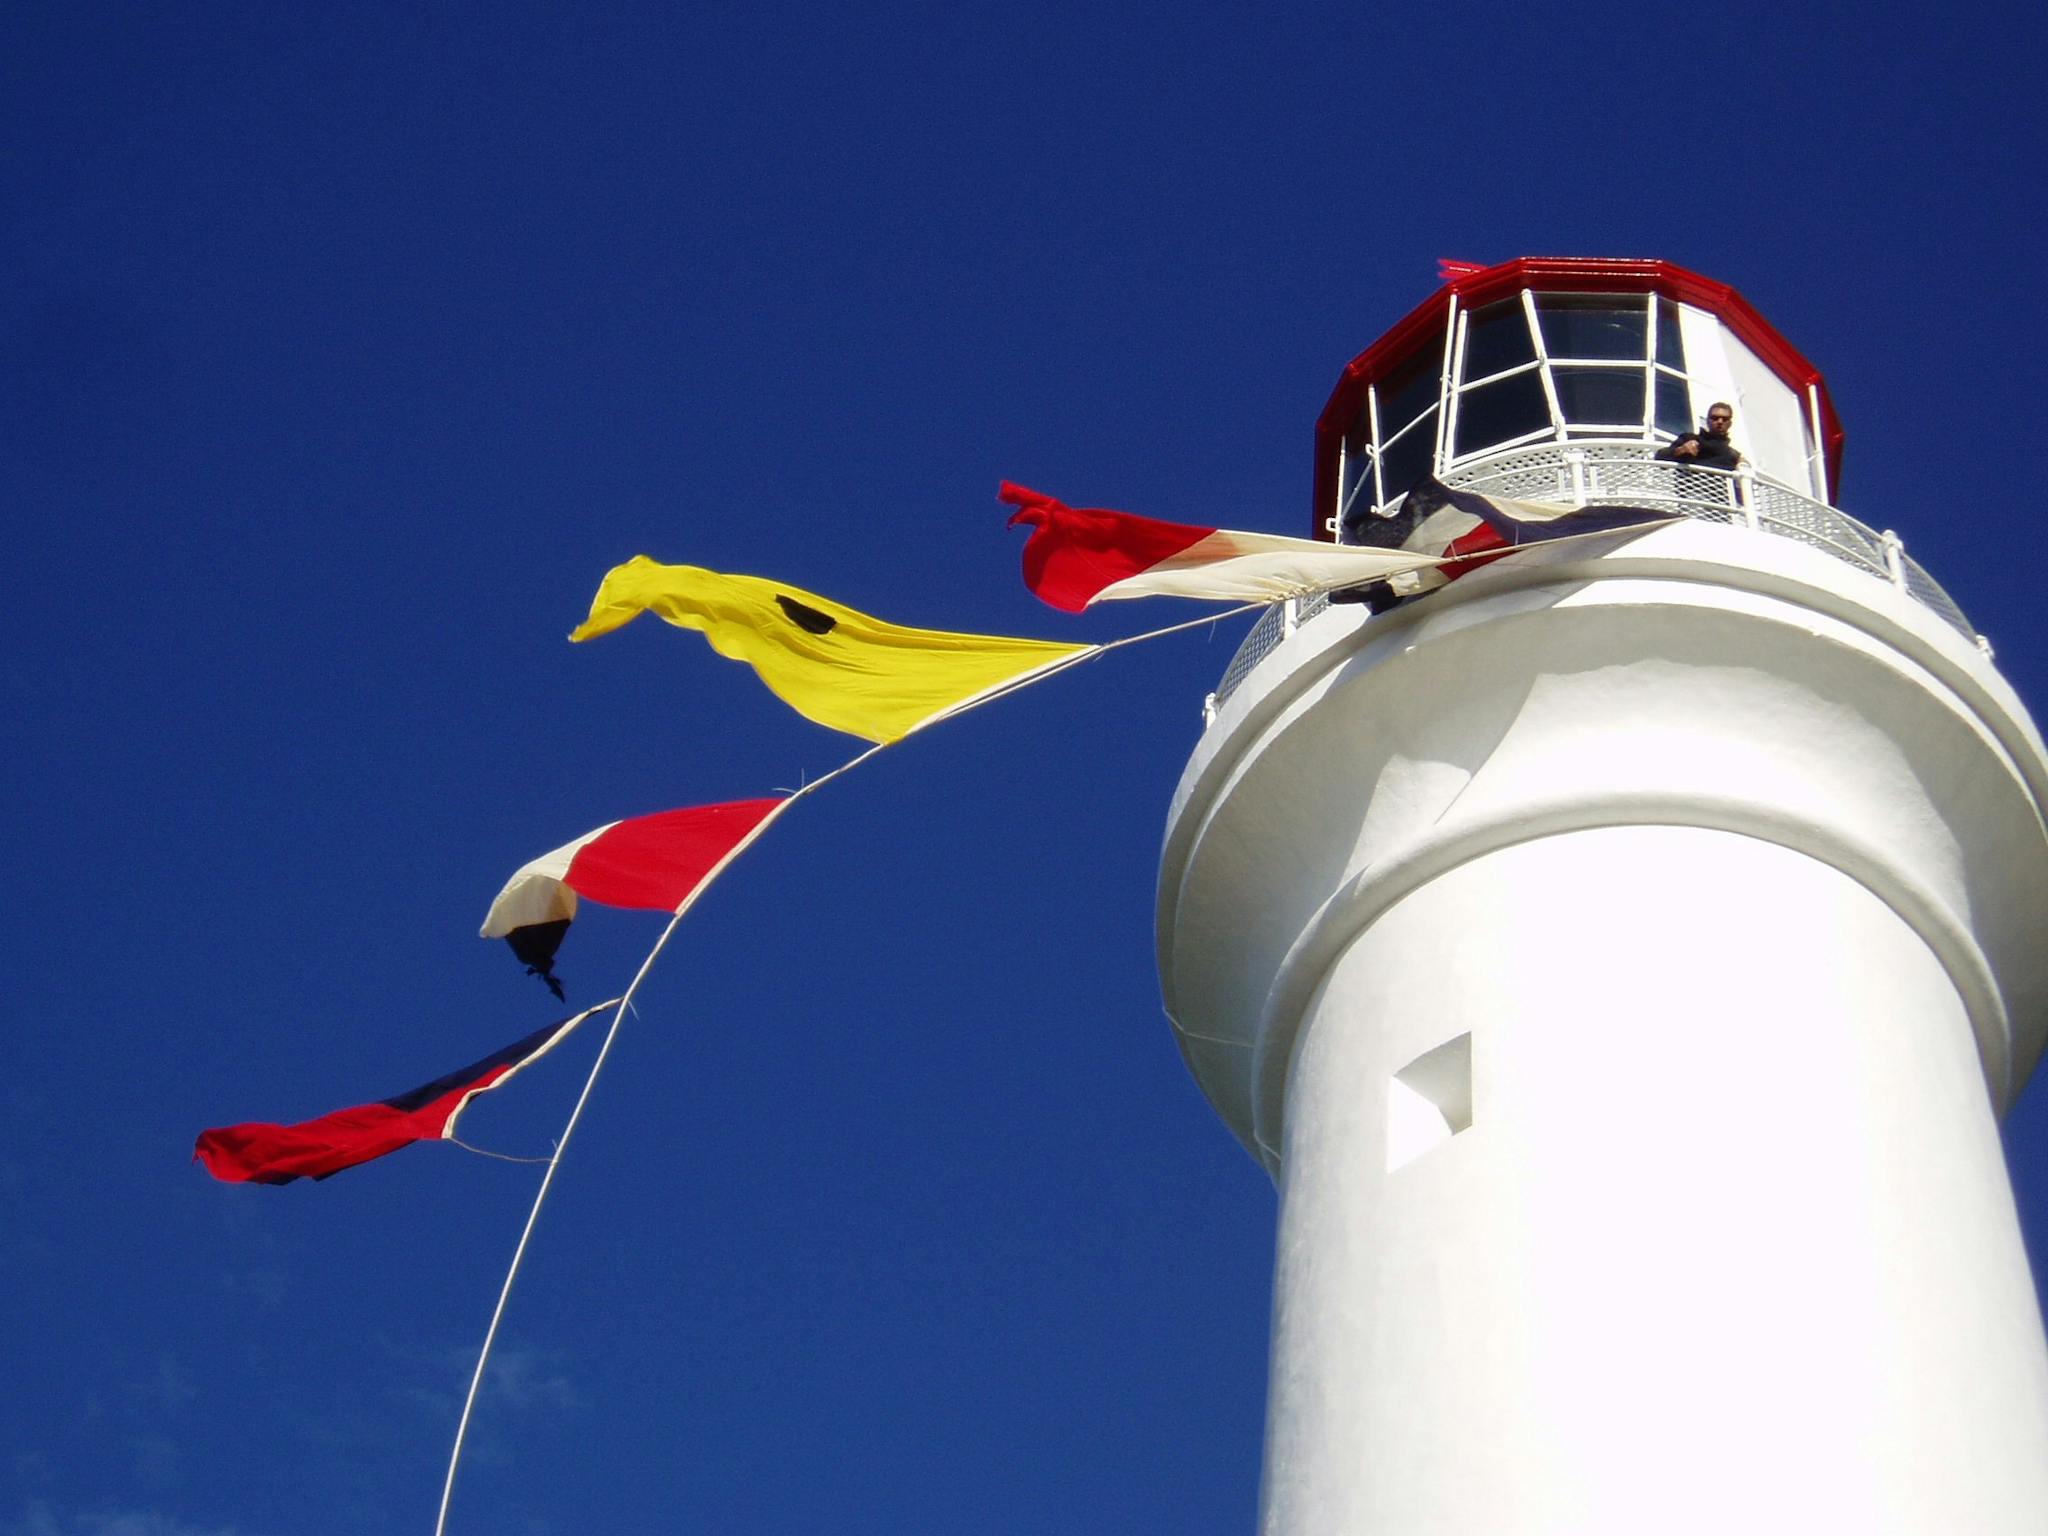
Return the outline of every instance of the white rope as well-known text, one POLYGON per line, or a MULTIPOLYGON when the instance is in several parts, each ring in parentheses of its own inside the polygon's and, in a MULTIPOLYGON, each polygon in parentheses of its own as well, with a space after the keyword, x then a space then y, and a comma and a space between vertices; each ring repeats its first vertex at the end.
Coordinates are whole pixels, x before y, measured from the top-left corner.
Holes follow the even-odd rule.
POLYGON ((468 1428, 494 1341, 537 1219, 563 1155, 612 1046, 629 1002, 687 908, 687 904, 674 915, 617 1005, 603 1043, 570 1114, 538 1188, 495 1305, 470 1382, 451 1453, 435 1528, 435 1536, 443 1536, 455 1478, 468 1428))
MULTIPOLYGON (((550 1158, 507 1161, 544 1161, 547 1165, 501 1287, 468 1388, 448 1464, 434 1534, 444 1536, 453 1488, 468 1430, 495 1339, 537 1220, 561 1161, 627 1013, 638 990, 682 919, 725 866, 720 864, 704 879, 671 917, 616 1006, 608 1031, 550 1158)), ((1168 635, 1266 606, 1251 604, 1135 636, 1085 648, 1051 666, 983 694, 922 724, 953 718, 1120 647, 1168 635)), ((877 756, 896 741, 873 744, 843 764, 795 790, 755 830, 755 835, 799 800, 877 756)))
MULTIPOLYGON (((435 1527, 435 1536, 443 1536, 463 1447, 493 1345, 528 1244, 559 1165, 610 1052, 622 1022, 638 990, 680 922, 711 882, 709 877, 697 887, 671 917, 616 1006, 605 1038, 570 1114, 537 1191, 503 1283, 471 1379, 450 1456, 435 1527)), ((880 752, 887 743, 876 745, 790 795, 772 816, 779 816, 789 805, 880 752)))
POLYGON ((483 1157, 515 1163, 526 1164, 537 1164, 549 1162, 551 1158, 547 1156, 522 1156, 504 1153, 476 1146, 450 1135, 441 1139, 463 1150, 483 1157))

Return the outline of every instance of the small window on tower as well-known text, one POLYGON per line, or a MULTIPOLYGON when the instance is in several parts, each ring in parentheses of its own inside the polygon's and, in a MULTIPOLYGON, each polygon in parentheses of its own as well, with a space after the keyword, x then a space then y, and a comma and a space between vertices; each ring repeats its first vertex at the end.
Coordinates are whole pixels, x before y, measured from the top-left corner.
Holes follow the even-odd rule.
POLYGON ((1472 1102, 1471 1037, 1467 1032, 1417 1057, 1388 1081, 1388 1171, 1392 1172, 1472 1126, 1472 1102))

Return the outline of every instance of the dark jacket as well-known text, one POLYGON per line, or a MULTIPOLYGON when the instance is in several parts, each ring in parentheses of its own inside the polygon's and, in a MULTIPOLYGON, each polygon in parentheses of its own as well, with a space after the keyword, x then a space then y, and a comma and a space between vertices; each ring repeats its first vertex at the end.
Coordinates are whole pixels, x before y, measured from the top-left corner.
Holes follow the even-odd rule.
POLYGON ((1741 463, 1741 456, 1734 448, 1727 434, 1701 431, 1682 434, 1670 445, 1655 453, 1655 459, 1697 466, 1733 471, 1741 463), (1698 442, 1699 451, 1696 457, 1680 457, 1676 452, 1677 446, 1688 441, 1698 442))

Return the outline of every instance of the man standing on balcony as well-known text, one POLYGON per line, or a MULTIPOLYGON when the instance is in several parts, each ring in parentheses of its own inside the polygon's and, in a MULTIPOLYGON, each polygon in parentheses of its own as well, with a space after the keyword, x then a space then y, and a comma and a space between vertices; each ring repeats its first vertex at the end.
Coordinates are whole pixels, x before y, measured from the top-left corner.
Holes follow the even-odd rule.
POLYGON ((1725 402, 1715 402, 1709 406, 1704 431, 1682 435, 1654 456, 1660 460, 1732 471, 1743 462, 1742 456, 1732 445, 1729 434, 1733 419, 1733 407, 1725 402))

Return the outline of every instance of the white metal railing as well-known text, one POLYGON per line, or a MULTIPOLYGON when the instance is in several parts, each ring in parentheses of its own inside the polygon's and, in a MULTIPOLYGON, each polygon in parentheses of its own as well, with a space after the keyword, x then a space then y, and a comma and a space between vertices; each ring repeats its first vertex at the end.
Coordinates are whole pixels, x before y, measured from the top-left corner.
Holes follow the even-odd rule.
MULTIPOLYGON (((1443 479, 1454 487, 1515 499, 1583 504, 1641 505, 1791 538, 1836 557, 1911 596, 1988 653, 1990 648, 1936 581, 1906 553, 1896 533, 1874 531, 1832 507, 1749 468, 1725 471, 1654 459, 1654 448, 1641 442, 1545 443, 1492 455, 1444 473, 1443 479)), ((1247 635, 1203 709, 1209 719, 1255 666, 1298 626, 1328 609, 1328 595, 1319 593, 1272 606, 1247 635)))

